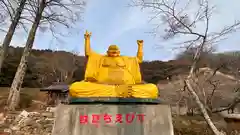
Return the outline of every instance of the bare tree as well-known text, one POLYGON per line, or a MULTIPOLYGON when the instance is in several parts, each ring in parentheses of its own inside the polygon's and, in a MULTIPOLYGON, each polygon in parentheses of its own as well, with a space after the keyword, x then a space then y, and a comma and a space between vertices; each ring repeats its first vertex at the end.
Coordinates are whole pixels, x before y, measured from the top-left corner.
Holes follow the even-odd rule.
POLYGON ((65 62, 61 61, 63 62, 58 61, 55 66, 57 67, 58 71, 60 71, 60 74, 61 82, 69 83, 73 81, 73 77, 74 73, 80 66, 79 67, 80 62, 79 62, 77 57, 78 57, 76 52, 72 51, 73 55, 71 54, 68 60, 63 61, 65 62))
POLYGON ((240 88, 238 87, 235 92, 235 94, 233 99, 231 103, 226 107, 222 109, 217 109, 213 110, 213 113, 216 113, 224 111, 228 111, 228 113, 234 113, 234 111, 237 105, 240 104, 240 88))
POLYGON ((10 14, 11 19, 11 23, 9 28, 8 29, 7 33, 3 41, 2 47, 0 51, 0 72, 1 74, 1 69, 5 58, 8 52, 8 49, 10 44, 16 28, 18 24, 20 19, 21 19, 21 15, 27 0, 20 0, 19 5, 16 10, 16 13, 14 10, 12 6, 10 1, 8 0, 4 0, 0 1, 0 2, 2 9, 6 9, 6 10, 8 14, 9 16, 10 14), (12 14, 13 12, 13 16, 12 14))
POLYGON ((240 21, 237 21, 232 25, 224 27, 223 29, 217 32, 211 32, 209 29, 209 24, 211 20, 215 6, 210 6, 207 0, 203 0, 193 1, 190 0, 185 3, 181 3, 177 0, 172 0, 168 1, 164 0, 154 1, 137 0, 133 1, 133 5, 142 7, 143 9, 147 8, 152 10, 154 14, 152 19, 161 19, 157 26, 152 33, 155 35, 159 32, 160 26, 164 26, 167 28, 164 29, 165 35, 161 37, 165 40, 169 40, 178 37, 176 36, 185 37, 186 40, 180 43, 181 47, 187 47, 185 48, 193 47, 198 48, 194 55, 193 62, 188 76, 185 82, 188 90, 191 94, 201 111, 207 123, 215 135, 219 135, 223 134, 216 128, 210 118, 204 105, 195 91, 200 89, 198 85, 196 85, 197 80, 196 76, 197 64, 200 59, 202 53, 204 49, 226 38, 226 36, 234 31, 239 28, 240 21), (189 12, 188 8, 194 5, 198 5, 197 9, 194 14, 193 11, 189 12), (199 28, 199 24, 203 25, 206 28, 196 29, 199 28), (195 15, 192 19, 191 15, 195 15))
POLYGON ((6 33, 6 29, 5 31, 4 27, 6 24, 6 20, 7 22, 9 15, 8 17, 7 12, 5 8, 5 4, 4 6, 2 1, 0 1, 0 8, 1 6, 0 11, 0 24, 1 28, 0 29, 0 33, 3 32, 1 33, 6 33))
POLYGON ((54 51, 52 54, 51 58, 45 58, 51 61, 48 65, 49 70, 52 72, 52 76, 54 76, 53 78, 57 79, 53 81, 59 82, 70 83, 73 79, 74 72, 80 67, 80 62, 79 60, 76 52, 72 51, 72 53, 58 51, 54 51), (62 53, 65 53, 64 58, 62 54, 62 53))
POLYGON ((21 85, 23 81, 25 75, 25 71, 27 67, 27 59, 30 54, 31 49, 34 41, 36 32, 42 16, 42 13, 46 5, 46 1, 44 0, 42 0, 39 4, 39 6, 36 13, 35 21, 33 24, 28 37, 25 48, 24 49, 22 57, 16 73, 13 81, 11 87, 8 99, 9 109, 10 110, 15 110, 15 109, 19 102, 20 97, 20 91, 21 85))
MULTIPOLYGON (((11 87, 8 99, 8 106, 9 110, 15 110, 15 109, 19 102, 20 90, 25 74, 27 67, 28 58, 31 52, 37 30, 40 25, 41 24, 46 26, 50 29, 53 34, 54 32, 54 27, 56 31, 56 29, 58 25, 59 24, 65 27, 66 28, 71 28, 69 27, 75 23, 78 19, 79 21, 79 9, 81 12, 83 6, 85 5, 85 2, 81 1, 82 0, 76 1, 68 0, 64 1, 50 0, 28 0, 27 4, 29 8, 26 8, 26 10, 29 14, 29 16, 24 16, 25 19, 31 21, 31 18, 34 18, 32 26, 30 30, 21 60, 16 73, 13 81, 11 87), (77 8, 74 7, 79 7, 77 8)), ((60 27, 57 28, 60 29, 60 27)))

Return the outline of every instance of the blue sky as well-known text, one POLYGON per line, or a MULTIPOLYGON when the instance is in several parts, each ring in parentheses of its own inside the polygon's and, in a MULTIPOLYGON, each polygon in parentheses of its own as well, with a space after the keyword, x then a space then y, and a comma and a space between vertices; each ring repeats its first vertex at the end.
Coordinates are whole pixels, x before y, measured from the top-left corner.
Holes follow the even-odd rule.
MULTIPOLYGON (((91 43, 92 48, 97 52, 102 53, 106 53, 107 47, 111 44, 116 44, 120 47, 122 55, 128 55, 132 56, 136 55, 137 48, 136 39, 144 39, 144 60, 167 60, 171 59, 176 55, 177 51, 173 49, 174 45, 170 42, 163 43, 163 42, 147 33, 153 28, 153 24, 148 22, 149 18, 149 12, 143 12, 137 8, 132 8, 126 7, 130 0, 88 0, 87 6, 83 15, 83 22, 78 22, 78 34, 75 34, 68 38, 63 38, 64 42, 51 42, 52 37, 51 37, 50 33, 39 33, 36 39, 34 44, 34 48, 43 49, 49 48, 77 52, 84 55, 84 44, 83 35, 86 29, 92 32, 91 43)), ((237 13, 240 8, 240 0, 233 0, 229 1, 223 0, 211 0, 217 7, 217 12, 211 21, 211 27, 216 30, 223 27, 226 24, 230 24, 236 19, 240 19, 240 17, 237 13)), ((218 51, 223 51, 240 50, 239 42, 240 44, 239 32, 233 34, 226 40, 220 43, 217 47, 218 51)), ((11 45, 18 46, 23 46, 26 40, 27 34, 22 32, 23 31, 18 31, 15 35, 11 45)), ((0 32, 0 36, 3 38, 4 34, 0 32)))

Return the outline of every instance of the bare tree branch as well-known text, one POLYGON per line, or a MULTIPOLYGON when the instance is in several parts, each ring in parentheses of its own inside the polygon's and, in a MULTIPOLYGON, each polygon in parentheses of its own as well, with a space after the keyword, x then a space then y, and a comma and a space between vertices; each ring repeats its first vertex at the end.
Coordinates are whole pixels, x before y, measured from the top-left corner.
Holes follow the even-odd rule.
POLYGON ((77 12, 79 9, 82 10, 81 7, 85 5, 82 2, 82 0, 77 1, 82 3, 78 4, 77 5, 76 1, 68 0, 63 1, 49 0, 27 0, 28 6, 29 6, 28 10, 24 10, 31 15, 30 16, 30 17, 33 21, 31 28, 29 32, 25 48, 16 73, 12 84, 10 89, 10 93, 8 99, 8 106, 9 110, 15 110, 16 106, 19 104, 20 90, 25 74, 27 67, 28 59, 30 55, 38 28, 43 28, 45 24, 46 28, 50 28, 51 32, 55 34, 55 32, 60 31, 60 26, 64 26, 68 29, 73 26, 76 21, 80 18, 74 18, 81 12, 77 12), (45 19, 48 23, 47 24, 41 21, 45 19), (32 14, 33 12, 34 14, 34 18, 31 18, 32 14), (63 2, 70 2, 68 3, 61 3, 63 2), (77 6, 78 8, 74 7, 77 6), (67 7, 70 6, 72 7, 67 7), (47 18, 45 17, 48 16, 47 18))
MULTIPOLYGON (((20 20, 20 17, 23 11, 25 4, 26 0, 21 0, 18 2, 20 2, 18 7, 16 8, 16 12, 13 13, 15 13, 13 18, 11 18, 11 23, 9 27, 5 37, 4 36, 4 40, 2 46, 3 46, 1 50, 0 48, 0 73, 1 71, 1 70, 3 63, 4 60, 7 55, 8 51, 8 47, 10 46, 10 43, 12 39, 14 33, 20 20)), ((7 4, 3 1, 2 2, 7 9, 9 15, 11 16, 11 13, 10 8, 9 9, 7 4)), ((12 5, 10 4, 9 6, 12 7, 12 5)), ((13 12, 15 10, 12 10, 12 11, 13 12)), ((14 8, 11 8, 12 9, 14 8)))
MULTIPOLYGON (((188 89, 201 111, 206 121, 211 129, 215 135, 219 135, 222 134, 214 125, 207 113, 206 108, 201 101, 199 97, 196 92, 197 91, 202 90, 197 78, 196 73, 199 67, 197 65, 201 57, 202 52, 207 46, 211 46, 215 43, 225 38, 226 36, 239 29, 240 21, 236 21, 233 25, 228 26, 224 28, 218 32, 213 32, 209 31, 210 21, 214 11, 215 6, 210 6, 207 0, 199 0, 197 4, 198 6, 197 10, 196 10, 195 14, 194 19, 191 19, 189 10, 187 10, 189 5, 193 4, 195 1, 187 1, 183 9, 179 9, 180 1, 176 0, 172 0, 168 1, 164 0, 155 1, 133 0, 131 7, 132 6, 137 6, 142 8, 140 9, 151 9, 154 15, 151 19, 151 21, 155 20, 160 21, 159 25, 154 29, 153 33, 157 34, 161 24, 164 28, 165 27, 163 36, 162 37, 165 41, 173 39, 179 37, 177 36, 184 37, 191 37, 185 40, 180 44, 190 48, 192 47, 197 48, 193 58, 193 62, 187 79, 185 81, 188 89), (203 24, 205 28, 197 29, 199 24, 203 24)), ((194 14, 192 11, 191 10, 191 14, 194 14)))
POLYGON ((213 113, 218 113, 224 111, 228 111, 229 114, 229 110, 231 110, 233 114, 235 108, 239 103, 240 105, 240 88, 238 87, 236 91, 235 90, 236 94, 233 100, 226 108, 213 110, 213 113))

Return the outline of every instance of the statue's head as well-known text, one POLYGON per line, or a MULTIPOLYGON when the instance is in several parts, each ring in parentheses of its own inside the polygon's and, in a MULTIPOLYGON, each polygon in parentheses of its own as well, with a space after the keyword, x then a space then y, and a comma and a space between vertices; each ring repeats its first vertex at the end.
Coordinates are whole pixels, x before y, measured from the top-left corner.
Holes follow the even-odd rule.
POLYGON ((120 51, 117 45, 110 45, 108 48, 107 55, 110 57, 115 57, 120 56, 120 51))

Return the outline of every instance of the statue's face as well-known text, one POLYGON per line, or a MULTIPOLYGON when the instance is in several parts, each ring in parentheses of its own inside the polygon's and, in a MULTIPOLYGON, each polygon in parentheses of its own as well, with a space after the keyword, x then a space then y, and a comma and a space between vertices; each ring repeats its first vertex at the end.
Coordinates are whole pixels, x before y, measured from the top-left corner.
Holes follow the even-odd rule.
POLYGON ((107 52, 107 55, 110 57, 115 57, 120 56, 120 53, 117 51, 109 51, 111 52, 107 52))
POLYGON ((120 56, 120 52, 119 48, 115 45, 110 45, 108 49, 107 54, 109 57, 116 57, 120 56))

